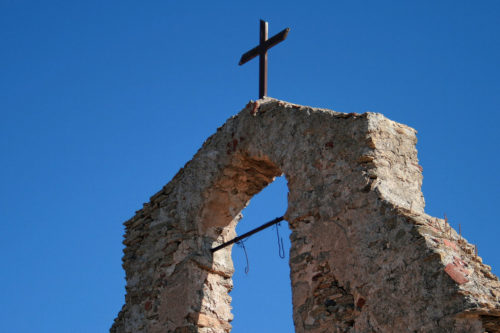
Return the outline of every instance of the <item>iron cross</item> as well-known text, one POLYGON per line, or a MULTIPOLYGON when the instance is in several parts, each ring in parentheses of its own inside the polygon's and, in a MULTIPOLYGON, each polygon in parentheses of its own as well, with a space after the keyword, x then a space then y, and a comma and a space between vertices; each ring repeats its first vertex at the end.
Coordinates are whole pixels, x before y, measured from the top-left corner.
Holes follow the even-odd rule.
POLYGON ((239 65, 242 65, 257 56, 259 56, 259 98, 261 99, 267 95, 267 81, 268 71, 267 50, 281 42, 285 40, 291 28, 286 28, 274 36, 268 39, 268 22, 260 20, 260 41, 259 45, 242 55, 240 60, 239 65))

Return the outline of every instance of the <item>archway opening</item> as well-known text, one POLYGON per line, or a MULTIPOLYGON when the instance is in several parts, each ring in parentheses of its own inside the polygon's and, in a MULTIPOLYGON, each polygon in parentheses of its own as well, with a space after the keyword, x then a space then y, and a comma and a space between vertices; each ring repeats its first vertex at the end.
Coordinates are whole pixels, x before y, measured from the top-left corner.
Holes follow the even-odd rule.
MULTIPOLYGON (((233 278, 234 287, 231 293, 234 319, 231 323, 233 327, 232 332, 293 332, 292 301, 289 260, 290 240, 290 230, 287 222, 283 221, 278 225, 266 229, 248 238, 243 245, 234 245, 232 251, 232 255, 235 271, 233 278), (284 258, 280 258, 279 239, 282 239, 284 258)), ((270 220, 283 215, 287 208, 287 197, 288 189, 285 177, 281 176, 252 198, 250 204, 242 211, 243 217, 238 224, 236 229, 238 235, 255 228, 270 220)))

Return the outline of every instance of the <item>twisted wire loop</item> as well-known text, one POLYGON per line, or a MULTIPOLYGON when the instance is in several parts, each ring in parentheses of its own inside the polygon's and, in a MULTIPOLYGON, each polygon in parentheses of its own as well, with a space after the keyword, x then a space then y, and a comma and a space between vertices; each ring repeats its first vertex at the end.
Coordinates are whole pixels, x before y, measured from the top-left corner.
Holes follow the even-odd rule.
POLYGON ((223 248, 232 244, 236 244, 243 249, 245 256, 246 261, 245 274, 248 274, 249 270, 249 261, 248 256, 244 242, 249 239, 250 236, 260 231, 270 227, 274 225, 276 228, 277 237, 278 245, 278 253, 280 258, 283 259, 285 258, 285 252, 283 240, 279 232, 279 227, 281 224, 280 222, 284 220, 284 216, 281 216, 258 227, 240 236, 234 238, 229 241, 219 245, 209 250, 213 253, 223 248))
POLYGON ((246 259, 245 274, 248 274, 249 270, 249 261, 245 245, 243 240, 241 240, 235 243, 239 246, 239 247, 243 249, 245 256, 246 259))
POLYGON ((280 258, 283 259, 285 258, 285 252, 283 242, 283 240, 279 233, 279 228, 281 224, 281 222, 280 222, 276 224, 277 239, 278 245, 278 253, 280 258))

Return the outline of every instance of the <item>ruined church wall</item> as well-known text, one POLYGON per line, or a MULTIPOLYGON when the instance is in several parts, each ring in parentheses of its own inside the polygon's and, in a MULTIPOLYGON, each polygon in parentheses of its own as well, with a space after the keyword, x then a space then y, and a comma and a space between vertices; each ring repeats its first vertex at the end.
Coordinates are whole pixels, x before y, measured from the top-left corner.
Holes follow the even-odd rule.
POLYGON ((112 328, 111 332, 229 332, 232 318, 229 292, 232 286, 233 269, 230 246, 211 255, 211 248, 234 237, 241 211, 252 197, 282 173, 287 177, 289 191, 286 218, 292 230, 290 260, 295 332, 494 332, 498 331, 500 311, 498 280, 474 253, 471 246, 442 221, 426 215, 421 191, 422 173, 417 159, 415 130, 391 121, 379 114, 344 114, 328 110, 305 107, 266 98, 249 104, 208 139, 190 162, 126 224, 125 247, 123 261, 127 282, 125 303, 112 328))

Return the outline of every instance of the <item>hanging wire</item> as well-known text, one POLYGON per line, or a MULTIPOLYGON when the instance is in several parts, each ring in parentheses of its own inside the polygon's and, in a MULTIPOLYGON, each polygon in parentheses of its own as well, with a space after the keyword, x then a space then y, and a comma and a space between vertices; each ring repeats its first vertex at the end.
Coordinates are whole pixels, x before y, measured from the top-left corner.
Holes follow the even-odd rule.
POLYGON ((279 232, 279 228, 281 224, 282 223, 277 223, 276 226, 277 237, 279 256, 282 259, 286 258, 285 257, 285 253, 284 248, 282 236, 281 238, 279 232))
POLYGON ((246 259, 245 274, 248 274, 249 270, 249 261, 245 245, 243 240, 241 240, 235 243, 239 246, 239 247, 243 249, 245 256, 246 259))
POLYGON ((274 225, 276 228, 277 237, 278 245, 278 253, 280 258, 285 259, 285 252, 283 240, 279 232, 279 227, 281 224, 280 222, 284 220, 284 216, 281 216, 258 227, 240 236, 236 237, 231 240, 213 248, 211 250, 212 253, 232 244, 235 244, 242 248, 244 252, 246 261, 245 274, 248 274, 249 270, 249 261, 247 251, 244 243, 248 240, 250 236, 264 229, 274 225))

